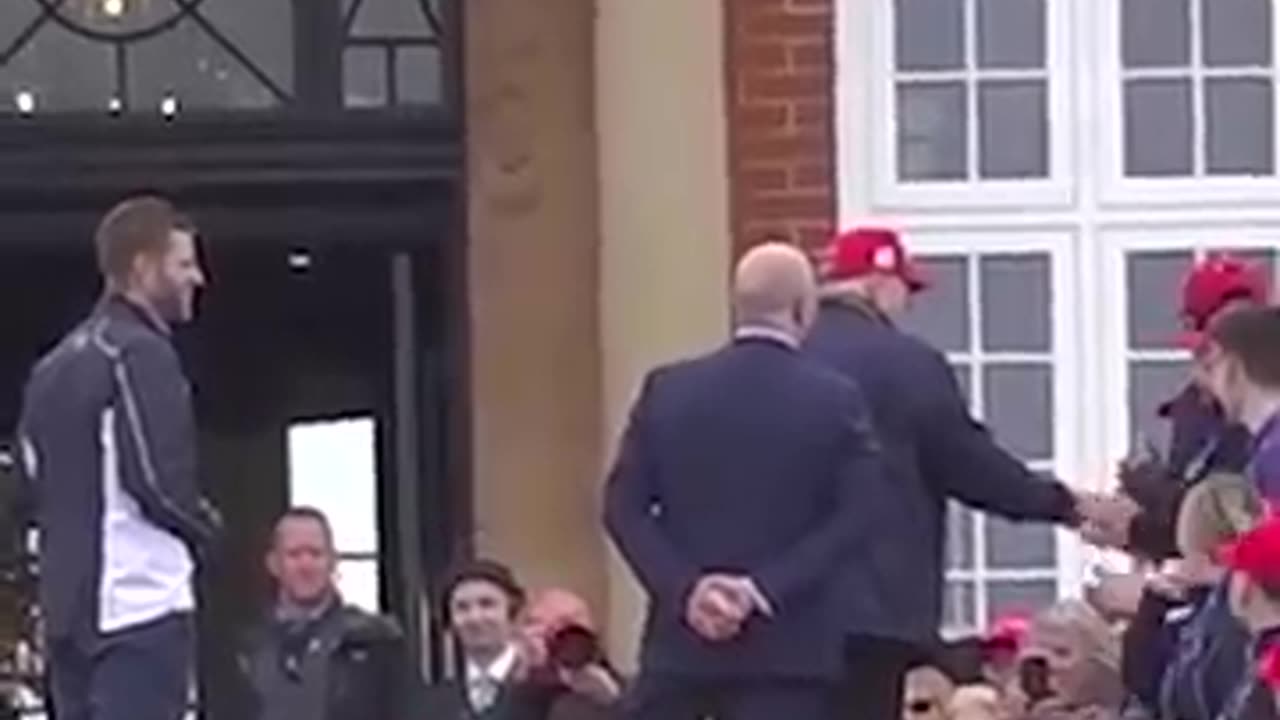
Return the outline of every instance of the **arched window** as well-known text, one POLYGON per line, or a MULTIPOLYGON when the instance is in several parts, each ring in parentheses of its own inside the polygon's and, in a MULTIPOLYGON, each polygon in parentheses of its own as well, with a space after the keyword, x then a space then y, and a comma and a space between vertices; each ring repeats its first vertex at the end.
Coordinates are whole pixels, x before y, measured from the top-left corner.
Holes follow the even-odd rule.
POLYGON ((0 4, 0 113, 18 115, 75 112, 140 113, 203 111, 256 111, 316 107, 376 108, 435 104, 441 100, 441 0, 6 0, 0 4))

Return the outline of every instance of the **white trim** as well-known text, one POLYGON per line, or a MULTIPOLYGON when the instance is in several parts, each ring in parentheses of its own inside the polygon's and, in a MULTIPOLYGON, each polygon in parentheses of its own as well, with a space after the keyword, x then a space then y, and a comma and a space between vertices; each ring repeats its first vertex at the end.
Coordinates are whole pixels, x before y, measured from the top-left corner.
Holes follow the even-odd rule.
MULTIPOLYGON (((1259 68, 1206 69, 1199 66, 1200 43, 1193 25, 1191 42, 1192 66, 1182 71, 1147 69, 1128 71, 1121 67, 1121 38, 1120 7, 1118 3, 1079 3, 1092 8, 1083 13, 1081 28, 1098 28, 1097 35, 1102 45, 1094 55, 1098 63, 1093 73, 1082 76, 1082 83, 1095 89, 1102 113, 1097 113, 1105 131, 1100 134, 1100 194, 1104 208, 1120 208, 1137 205, 1208 209, 1246 206, 1273 207, 1280 190, 1280 175, 1261 177, 1227 176, 1215 177, 1129 178, 1124 175, 1124 133, 1123 78, 1176 76, 1197 79, 1193 80, 1193 165, 1197 168, 1203 164, 1205 122, 1203 117, 1201 79, 1207 76, 1257 76, 1259 68)), ((1275 81, 1280 61, 1280 4, 1272 0, 1272 67, 1265 73, 1272 77, 1273 126, 1280 129, 1280 90, 1275 81)), ((1280 173, 1280 138, 1273 127, 1273 173, 1280 173)))
MULTIPOLYGON (((840 178, 860 175, 860 193, 848 194, 854 189, 841 185, 841 217, 849 217, 873 209, 877 212, 986 208, 1033 207, 1047 209, 1069 206, 1074 201, 1073 189, 1067 180, 1075 174, 1071 122, 1066 122, 1071 108, 1072 85, 1071 80, 1072 43, 1069 34, 1054 29, 1070 29, 1069 16, 1073 3, 1068 0, 1046 0, 1045 68, 1041 70, 969 70, 950 73, 898 73, 894 68, 892 6, 885 0, 850 2, 839 2, 836 9, 836 109, 838 137, 864 139, 857 143, 843 143, 837 155, 840 178), (897 180, 896 81, 917 76, 921 79, 987 79, 1047 77, 1046 111, 1049 177, 1042 180, 982 180, 904 183, 897 180), (869 197, 870 203, 858 203, 854 197, 869 197)), ((969 112, 967 159, 971 173, 976 173, 979 149, 977 112, 969 112)), ((966 54, 975 53, 972 33, 966 32, 966 54)), ((966 26, 973 24, 972 3, 966 3, 966 26)), ((966 93, 966 108, 977 102, 975 90, 966 93)))

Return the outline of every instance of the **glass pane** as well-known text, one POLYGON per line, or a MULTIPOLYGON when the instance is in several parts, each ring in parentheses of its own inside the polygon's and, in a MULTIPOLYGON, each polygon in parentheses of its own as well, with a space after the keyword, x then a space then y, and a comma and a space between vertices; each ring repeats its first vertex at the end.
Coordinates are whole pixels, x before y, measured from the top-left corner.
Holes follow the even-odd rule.
POLYGON ((947 569, 972 569, 974 565, 974 513, 955 502, 949 502, 947 506, 947 536, 946 545, 947 569))
POLYGON ((987 583, 988 608, 986 622, 990 623, 1003 615, 1010 614, 1033 615, 1038 611, 1050 606, 1057 601, 1057 589, 1055 580, 1037 580, 1033 581, 991 581, 987 583))
POLYGON ((1193 172, 1191 83, 1190 79, 1149 79, 1126 81, 1125 86, 1125 173, 1131 176, 1152 176, 1189 175, 1193 172))
POLYGON ((233 108, 244 109, 267 108, 278 104, 279 100, 272 90, 193 21, 186 21, 177 28, 129 47, 128 60, 130 109, 140 112, 157 112, 166 97, 173 94, 182 108, 233 108))
POLYGON ((984 519, 988 567, 1002 569, 1019 569, 1052 568, 1056 563, 1056 538, 1054 529, 1048 525, 1036 523, 1013 523, 992 515, 985 515, 984 519))
POLYGON ((1233 174, 1264 175, 1273 173, 1273 123, 1272 80, 1261 78, 1210 78, 1205 81, 1207 132, 1207 171, 1212 174, 1233 174))
POLYGON ((1042 178, 1048 176, 1048 135, 1046 82, 1039 80, 1023 81, 983 81, 978 84, 978 108, 980 128, 980 177, 990 179, 1025 178, 1042 178))
POLYGON ((1025 364, 990 365, 983 369, 984 419, 1002 446, 1026 460, 1051 459, 1053 454, 1052 411, 1052 370, 1048 364, 1025 364))
POLYGON ((1209 66, 1271 66, 1271 0, 1200 0, 1203 14, 1203 53, 1204 63, 1209 66))
POLYGON ((344 101, 346 106, 352 108, 370 108, 386 106, 388 100, 386 49, 374 47, 352 47, 344 51, 344 101))
POLYGON ((948 581, 945 588, 943 621, 946 626, 954 628, 972 628, 976 626, 976 595, 973 581, 948 581))
POLYGON ((242 53, 278 86, 291 93, 294 83, 293 1, 289 0, 255 0, 251 3, 240 0, 205 0, 200 7, 200 12, 223 38, 242 53))
POLYGON ((896 68, 906 71, 957 69, 964 67, 964 2, 960 0, 895 0, 895 24, 896 68))
POLYGON ((1046 29, 1044 0, 977 0, 978 66, 984 68, 1042 68, 1045 64, 1045 45, 1046 29))
MULTIPOLYGON (((92 32, 118 36, 144 32, 161 28, 164 24, 183 12, 180 6, 172 0, 89 0, 81 2, 50 3, 61 6, 57 13, 69 23, 92 32)), ((5 0, 11 4, 16 0, 5 0)))
POLYGON ((1190 361, 1135 361, 1130 364, 1129 407, 1130 437, 1136 437, 1140 434, 1146 437, 1158 448, 1168 448, 1170 432, 1169 422, 1157 416, 1158 407, 1170 399, 1186 385, 1190 376, 1190 361))
POLYGON ((315 507, 327 515, 333 528, 337 549, 345 553, 370 553, 378 551, 377 510, 377 482, 375 452, 375 425, 371 419, 295 423, 288 430, 289 504, 315 507))
POLYGON ((38 5, 34 2, 21 2, 7 1, 0 3, 0 56, 3 56, 18 35, 23 32, 38 15, 38 5))
POLYGON ((360 6, 357 10, 352 27, 352 36, 363 37, 429 38, 434 36, 425 9, 425 0, 360 0, 360 6))
POLYGON ((898 131, 898 173, 901 180, 951 180, 964 179, 967 174, 967 116, 964 82, 922 82, 900 83, 898 87, 897 119, 898 131))
POLYGON ((15 99, 20 93, 30 93, 36 112, 86 110, 104 111, 116 87, 112 52, 110 46, 89 40, 52 23, 48 23, 6 66, 0 67, 0 113, 16 112, 15 99))
POLYGON ((1190 41, 1191 33, 1189 0, 1123 0, 1121 7, 1122 39, 1122 60, 1125 67, 1183 67, 1190 65, 1190 41))
POLYGON ((1129 347, 1136 349, 1166 349, 1176 347, 1176 340, 1181 328, 1179 310, 1182 281, 1194 262, 1191 251, 1160 251, 1127 254, 1126 260, 1128 339, 1129 347))
POLYGON ((1050 352, 1052 348, 1050 315, 1051 309, 1051 281, 1049 257, 1043 253, 1012 255, 989 255, 981 258, 979 268, 980 276, 983 346, 985 351, 1050 352))
POLYGON ((367 560, 363 559, 358 560, 344 559, 339 562, 337 573, 337 586, 344 602, 355 605, 370 612, 376 613, 381 612, 379 586, 379 564, 377 560, 371 559, 367 560))
POLYGON ((970 350, 969 327, 969 289, 967 259, 963 256, 930 256, 918 258, 920 265, 931 280, 931 286, 928 292, 916 295, 901 325, 905 330, 922 338, 944 352, 966 352, 970 350))
POLYGON ((441 55, 438 47, 412 46, 398 49, 396 53, 396 79, 397 99, 399 104, 438 104, 443 98, 441 82, 441 55))
POLYGON ((972 375, 973 371, 970 365, 962 363, 953 363, 952 367, 960 392, 967 406, 972 410, 973 405, 972 388, 973 384, 972 375))

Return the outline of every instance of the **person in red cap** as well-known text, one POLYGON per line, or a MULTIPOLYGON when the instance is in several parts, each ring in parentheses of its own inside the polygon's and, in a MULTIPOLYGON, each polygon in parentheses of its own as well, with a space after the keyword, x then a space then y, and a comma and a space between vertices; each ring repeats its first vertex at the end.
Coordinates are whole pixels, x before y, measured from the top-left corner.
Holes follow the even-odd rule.
POLYGON ((1280 519, 1274 516, 1223 548, 1220 554, 1221 560, 1230 572, 1229 598, 1232 612, 1246 626, 1253 638, 1251 670, 1245 674, 1222 716, 1227 720, 1266 718, 1277 718, 1277 708, 1267 682, 1275 655, 1280 649, 1280 519))
POLYGON ((907 308, 912 295, 928 287, 926 277, 908 255, 897 232, 883 227, 861 227, 839 234, 824 253, 822 295, 818 318, 804 346, 805 353, 859 384, 868 402, 892 481, 889 492, 863 495, 858 511, 880 528, 873 551, 851 555, 842 568, 850 599, 845 617, 845 674, 839 704, 843 718, 900 718, 903 675, 920 648, 933 646, 941 620, 943 533, 948 498, 1016 520, 1039 520, 1075 525, 1098 514, 1097 499, 1077 497, 1061 482, 1043 480, 994 442, 989 433, 972 417, 944 355, 894 326, 894 320, 907 308))
MULTIPOLYGON (((1155 562, 1177 556, 1174 527, 1180 501, 1187 488, 1215 471, 1242 472, 1247 464, 1249 444, 1248 430, 1226 421, 1218 404, 1202 386, 1201 363, 1197 362, 1193 378, 1177 395, 1161 405, 1157 413, 1171 424, 1170 444, 1163 460, 1153 448, 1142 461, 1124 463, 1120 473, 1121 486, 1132 503, 1127 516, 1119 517, 1107 537, 1093 538, 1101 544, 1123 547, 1155 562)), ((1259 306, 1267 301, 1267 283, 1258 270, 1237 257, 1216 253, 1193 265, 1182 284, 1181 297, 1182 334, 1178 343, 1197 352, 1197 359, 1202 361, 1205 333, 1213 320, 1236 310, 1259 306)))

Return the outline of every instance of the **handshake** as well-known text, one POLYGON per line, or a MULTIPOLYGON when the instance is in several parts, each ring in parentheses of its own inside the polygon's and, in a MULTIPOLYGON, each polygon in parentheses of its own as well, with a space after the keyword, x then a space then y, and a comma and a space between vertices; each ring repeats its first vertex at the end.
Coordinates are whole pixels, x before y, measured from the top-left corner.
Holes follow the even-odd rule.
MULTIPOLYGON (((1170 496, 1167 489, 1176 481, 1169 477, 1167 469, 1158 462, 1149 460, 1141 462, 1123 462, 1119 469, 1121 492, 1115 495, 1081 494, 1076 495, 1077 513, 1082 521, 1080 529, 1082 537, 1089 543, 1106 548, 1127 549, 1133 540, 1130 535, 1133 520, 1147 508, 1160 508, 1169 504, 1176 495, 1170 496)), ((1173 505, 1167 508, 1169 516, 1176 513, 1176 499, 1173 505)))
POLYGON ((711 573, 700 577, 687 597, 685 608, 685 621, 700 636, 709 641, 720 642, 731 640, 740 633, 745 622, 755 613, 767 617, 773 614, 772 605, 751 577, 721 573, 711 573))

